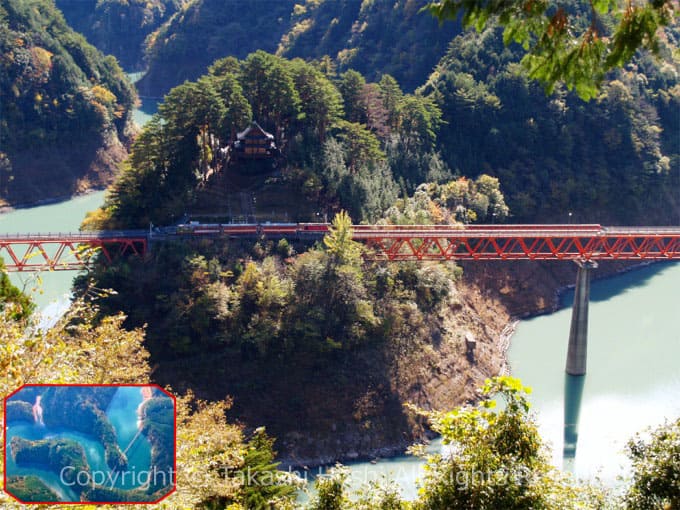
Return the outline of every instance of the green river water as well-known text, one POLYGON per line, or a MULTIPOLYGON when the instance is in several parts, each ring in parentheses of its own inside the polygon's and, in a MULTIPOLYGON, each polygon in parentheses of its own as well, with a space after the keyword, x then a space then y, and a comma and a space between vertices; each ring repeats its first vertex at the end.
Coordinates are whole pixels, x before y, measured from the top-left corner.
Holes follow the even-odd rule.
MULTIPOLYGON (((579 477, 591 478, 597 475, 613 485, 618 475, 626 475, 627 465, 623 449, 627 440, 635 433, 680 416, 680 339, 678 290, 680 286, 680 264, 657 264, 593 283, 591 293, 588 372, 585 381, 581 406, 578 445, 575 459, 569 467, 579 477)), ((554 464, 561 466, 564 425, 564 369, 569 328, 571 292, 566 292, 562 300, 563 308, 555 313, 522 321, 517 328, 508 355, 512 373, 534 389, 531 399, 542 434, 552 447, 554 464)), ((0 214, 0 232, 56 232, 76 229, 86 212, 95 208, 103 201, 103 191, 61 203, 0 214)), ((374 462, 351 465, 353 485, 382 476, 395 479, 402 485, 404 496, 415 497, 415 479, 421 475, 421 462, 408 456, 374 462)), ((29 289, 37 286, 43 293, 34 297, 45 314, 56 314, 68 305, 69 286, 74 275, 70 272, 40 274, 42 284, 36 285, 36 275, 12 275, 12 281, 29 289)), ((156 107, 155 102, 145 112, 137 113, 142 122, 156 107)))

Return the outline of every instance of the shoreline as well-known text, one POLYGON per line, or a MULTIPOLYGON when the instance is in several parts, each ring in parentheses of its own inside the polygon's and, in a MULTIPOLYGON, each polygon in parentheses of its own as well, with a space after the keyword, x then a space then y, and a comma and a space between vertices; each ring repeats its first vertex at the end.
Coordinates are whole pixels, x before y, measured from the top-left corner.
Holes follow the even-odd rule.
MULTIPOLYGON (((549 308, 535 312, 536 313, 529 312, 513 318, 516 322, 554 313, 568 306, 562 306, 562 297, 566 292, 575 288, 575 283, 559 286, 554 292, 552 305, 549 308)), ((655 260, 650 260, 633 263, 627 266, 613 271, 598 275, 595 271, 592 280, 594 282, 615 278, 619 276, 655 265, 674 262, 673 261, 655 260)))
POLYGON ((28 202, 17 204, 0 205, 0 214, 4 214, 20 210, 29 209, 37 207, 57 204, 65 202, 84 196, 94 193, 107 190, 107 186, 99 186, 95 187, 92 187, 85 190, 68 195, 63 195, 55 197, 51 197, 37 200, 33 202, 28 202))
MULTIPOLYGON (((318 472, 323 469, 339 464, 349 466, 359 463, 373 462, 385 459, 393 459, 406 456, 405 451, 412 443, 386 445, 360 454, 355 457, 337 459, 330 455, 314 458, 292 458, 288 456, 277 459, 280 463, 280 469, 318 472)), ((500 352, 502 365, 497 375, 512 375, 512 371, 507 354, 512 344, 512 340, 520 321, 553 313, 565 307, 560 304, 565 292, 574 288, 576 284, 568 284, 557 287, 554 292, 551 307, 541 309, 510 317, 498 337, 497 344, 500 352)), ((597 276, 592 280, 597 281, 613 278, 668 261, 655 260, 638 262, 597 276)), ((428 432, 426 443, 439 436, 428 432)))

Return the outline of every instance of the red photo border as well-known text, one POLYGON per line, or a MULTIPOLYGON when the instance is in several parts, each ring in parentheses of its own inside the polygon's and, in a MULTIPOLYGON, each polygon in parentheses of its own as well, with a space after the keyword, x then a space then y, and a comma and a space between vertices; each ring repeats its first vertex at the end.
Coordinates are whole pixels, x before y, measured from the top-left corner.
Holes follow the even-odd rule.
POLYGON ((24 384, 3 398, 3 446, 5 454, 3 457, 3 491, 12 498, 21 504, 28 505, 135 505, 154 505, 166 499, 177 490, 177 402, 175 396, 157 384, 152 383, 146 384, 58 384, 54 383, 48 384, 37 384, 24 384), (172 400, 173 404, 173 463, 172 486, 171 490, 157 500, 146 502, 100 502, 78 501, 56 501, 40 502, 30 501, 28 502, 20 500, 17 496, 7 490, 7 433, 8 429, 7 418, 7 403, 9 399, 27 387, 136 387, 152 387, 158 389, 172 400))

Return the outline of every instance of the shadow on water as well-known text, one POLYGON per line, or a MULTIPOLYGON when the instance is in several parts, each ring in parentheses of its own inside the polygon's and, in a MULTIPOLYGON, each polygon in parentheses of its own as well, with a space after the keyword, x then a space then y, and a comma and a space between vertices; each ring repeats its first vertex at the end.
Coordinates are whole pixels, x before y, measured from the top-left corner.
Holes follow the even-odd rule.
MULTIPOLYGON (((590 302, 602 302, 607 301, 616 296, 639 287, 643 287, 647 285, 651 279, 666 270, 674 266, 678 262, 658 262, 648 266, 636 269, 623 273, 612 275, 611 279, 607 278, 608 282, 607 285, 601 285, 602 279, 596 281, 598 269, 593 270, 592 276, 594 277, 591 285, 590 298, 590 302)), ((560 299, 560 304, 562 308, 572 306, 574 294, 574 289, 572 288, 563 293, 560 299)))
POLYGON ((586 376, 584 375, 578 376, 565 374, 564 399, 564 436, 563 459, 563 470, 574 473, 574 463, 578 441, 578 433, 579 419, 586 376))

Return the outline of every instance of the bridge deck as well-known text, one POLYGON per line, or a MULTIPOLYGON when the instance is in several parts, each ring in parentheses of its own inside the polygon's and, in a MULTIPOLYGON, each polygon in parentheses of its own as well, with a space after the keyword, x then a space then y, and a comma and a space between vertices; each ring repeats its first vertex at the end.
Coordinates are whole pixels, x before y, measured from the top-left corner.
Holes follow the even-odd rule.
MULTIPOLYGON (((354 239, 366 243, 369 249, 366 257, 391 261, 404 260, 607 260, 637 260, 680 259, 680 227, 605 227, 593 224, 579 225, 536 225, 354 225, 354 239)), ((208 237, 249 238, 262 236, 313 239, 322 237, 328 232, 329 224, 207 224, 195 225, 191 224, 152 232, 137 230, 64 233, 0 234, 0 255, 5 261, 7 271, 75 270, 87 267, 93 253, 100 250, 105 261, 112 261, 114 257, 123 255, 144 256, 150 241, 159 242, 175 239, 208 237)))

